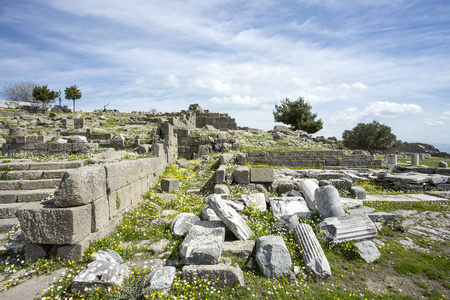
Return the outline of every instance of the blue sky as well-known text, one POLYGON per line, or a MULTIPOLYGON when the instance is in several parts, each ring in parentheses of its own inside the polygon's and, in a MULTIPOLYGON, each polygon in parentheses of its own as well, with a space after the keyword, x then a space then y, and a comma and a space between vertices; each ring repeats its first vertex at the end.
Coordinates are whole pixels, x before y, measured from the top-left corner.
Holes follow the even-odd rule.
POLYGON ((450 2, 446 0, 437 1, 369 0, 226 1, 72 0, 8 1, 2 0, 0 6, 0 85, 23 81, 32 81, 56 90, 75 84, 81 88, 84 97, 77 102, 77 108, 85 111, 100 109, 110 101, 109 107, 125 111, 148 111, 153 108, 163 112, 186 110, 192 102, 214 112, 226 112, 237 120, 238 125, 270 130, 275 124, 272 113, 275 104, 287 97, 293 100, 301 96, 311 103, 313 109, 324 122, 324 128, 315 135, 341 137, 342 131, 353 128, 357 123, 376 121, 390 126, 400 140, 450 144, 450 2))

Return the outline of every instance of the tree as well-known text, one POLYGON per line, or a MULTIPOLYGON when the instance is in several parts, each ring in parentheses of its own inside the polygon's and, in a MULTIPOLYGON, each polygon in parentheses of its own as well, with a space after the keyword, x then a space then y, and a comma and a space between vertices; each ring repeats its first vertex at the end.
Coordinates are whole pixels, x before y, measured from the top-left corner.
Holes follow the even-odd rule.
POLYGON ((75 85, 68 87, 65 90, 65 98, 69 100, 73 100, 73 109, 75 113, 75 101, 81 98, 82 97, 82 93, 80 89, 75 85))
POLYGON ((291 125, 294 130, 299 130, 307 132, 309 134, 317 132, 323 128, 323 123, 321 119, 316 121, 317 114, 311 112, 311 105, 300 96, 296 101, 290 101, 288 97, 282 100, 280 105, 275 104, 275 109, 273 113, 275 121, 281 122, 285 124, 291 125))
POLYGON ((32 93, 34 88, 39 85, 33 82, 19 82, 17 83, 11 83, 4 86, 2 90, 1 95, 7 99, 5 100, 14 101, 18 101, 31 102, 33 101, 33 97, 32 93))
POLYGON ((371 122, 373 123, 360 123, 355 127, 351 130, 345 130, 342 135, 343 139, 344 146, 345 146, 351 149, 356 149, 367 150, 372 153, 376 151, 385 152, 392 150, 398 147, 401 143, 401 141, 397 140, 395 135, 391 132, 391 128, 389 126, 381 124, 376 121, 371 122))
POLYGON ((42 102, 44 110, 49 102, 53 102, 55 98, 59 97, 58 96, 58 92, 52 91, 48 89, 47 85, 45 85, 41 87, 38 86, 34 87, 33 92, 32 90, 32 95, 35 100, 35 101, 42 102))

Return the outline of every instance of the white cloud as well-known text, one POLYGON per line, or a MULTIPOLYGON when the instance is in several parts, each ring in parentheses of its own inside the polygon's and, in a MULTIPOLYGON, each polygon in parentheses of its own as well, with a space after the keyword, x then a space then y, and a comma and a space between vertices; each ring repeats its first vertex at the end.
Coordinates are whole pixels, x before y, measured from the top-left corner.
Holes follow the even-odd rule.
POLYGON ((180 87, 178 77, 172 74, 169 74, 164 80, 164 86, 167 87, 171 87, 178 88, 180 87))
POLYGON ((438 120, 428 119, 429 118, 425 119, 425 124, 432 126, 444 126, 444 122, 438 120))
POLYGON ((422 111, 422 109, 419 105, 413 104, 401 104, 393 102, 378 101, 373 104, 369 105, 363 112, 364 115, 369 116, 385 118, 389 118, 397 116, 403 114, 416 114, 422 111))
POLYGON ((251 107, 259 106, 263 101, 264 103, 264 99, 255 97, 236 95, 234 95, 230 97, 213 97, 208 100, 211 102, 217 104, 229 104, 238 106, 251 107))
POLYGON ((220 80, 212 78, 195 78, 190 84, 191 89, 199 91, 205 91, 215 93, 222 93, 227 92, 231 90, 231 85, 220 80))

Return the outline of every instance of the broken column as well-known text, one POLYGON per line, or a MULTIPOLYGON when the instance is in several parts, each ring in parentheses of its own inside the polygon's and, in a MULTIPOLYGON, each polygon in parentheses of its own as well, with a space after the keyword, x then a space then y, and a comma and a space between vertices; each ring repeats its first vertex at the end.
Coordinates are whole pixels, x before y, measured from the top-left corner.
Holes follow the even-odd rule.
POLYGON ((298 246, 302 249, 301 255, 303 260, 305 264, 312 274, 319 278, 324 279, 328 278, 331 274, 331 269, 329 265, 328 261, 318 240, 313 230, 310 225, 302 223, 296 226, 293 231, 294 237, 298 246))
POLYGON ((345 215, 340 198, 338 190, 334 186, 328 185, 316 189, 315 194, 315 202, 317 209, 319 213, 323 218, 344 216, 345 215))
POLYGON ((389 165, 397 165, 397 155, 395 154, 390 154, 388 155, 387 156, 387 161, 389 165))
POLYGON ((316 205, 315 202, 315 192, 319 187, 317 183, 313 180, 311 179, 307 179, 301 182, 301 184, 302 194, 308 206, 309 210, 313 212, 317 211, 316 205))
POLYGON ((419 155, 417 154, 411 154, 411 164, 412 166, 419 165, 419 155))
POLYGON ((289 252, 282 237, 280 236, 272 236, 265 236, 261 237, 257 240, 256 251, 256 260, 258 264, 260 269, 265 276, 269 278, 274 278, 287 275, 289 273, 291 266, 291 257, 289 252))

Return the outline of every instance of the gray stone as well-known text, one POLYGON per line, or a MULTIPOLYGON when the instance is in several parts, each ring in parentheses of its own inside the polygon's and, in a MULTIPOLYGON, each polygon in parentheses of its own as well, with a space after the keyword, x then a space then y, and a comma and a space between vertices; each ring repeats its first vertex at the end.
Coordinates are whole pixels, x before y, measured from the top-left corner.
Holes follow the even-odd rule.
POLYGON ((364 188, 358 187, 351 187, 350 192, 351 195, 357 199, 363 200, 366 199, 366 192, 364 188))
POLYGON ((68 170, 64 174, 58 189, 55 193, 54 203, 58 207, 69 207, 87 204, 96 200, 106 195, 106 174, 104 166, 95 166, 91 166, 68 170))
POLYGON ((223 201, 237 212, 240 212, 244 210, 245 208, 245 206, 244 205, 239 202, 241 201, 235 200, 225 200, 223 201))
POLYGON ((91 205, 87 205, 65 208, 57 208, 54 204, 52 200, 48 201, 35 203, 29 203, 20 208, 17 213, 25 239, 28 243, 35 244, 54 244, 58 245, 71 244, 75 244, 81 241, 89 235, 91 231, 91 205))
POLYGON ((315 192, 319 187, 315 181, 311 179, 306 179, 301 182, 301 187, 303 196, 306 202, 308 207, 311 212, 316 212, 317 210, 315 202, 315 192))
POLYGON ((91 254, 91 258, 95 259, 93 260, 98 260, 112 262, 119 264, 123 263, 124 261, 122 258, 115 250, 108 249, 106 250, 100 250, 91 254))
POLYGON ((276 230, 279 229, 287 233, 288 232, 292 231, 299 223, 298 219, 298 215, 294 215, 296 214, 290 216, 288 215, 282 216, 282 217, 276 220, 272 228, 276 230))
POLYGON ((252 253, 254 249, 256 242, 257 241, 251 240, 242 241, 238 240, 239 241, 226 241, 224 242, 223 251, 225 253, 243 258, 245 258, 249 257, 252 253))
POLYGON ((280 195, 290 192, 294 187, 293 183, 291 182, 286 181, 282 181, 281 183, 280 181, 277 187, 277 194, 280 195))
POLYGON ((220 165, 218 169, 216 171, 216 184, 222 184, 226 183, 226 166, 224 165, 220 165))
POLYGON ((387 163, 391 165, 397 165, 397 155, 395 154, 390 154, 388 155, 387 156, 387 163))
POLYGON ((302 223, 296 226, 293 230, 294 237, 298 246, 299 246, 301 250, 301 256, 305 265, 310 271, 314 275, 319 278, 324 279, 328 278, 331 274, 331 269, 329 263, 317 238, 313 230, 310 225, 302 223))
POLYGON ((214 282, 217 286, 221 287, 230 286, 234 286, 238 285, 243 286, 245 285, 244 280, 243 273, 239 266, 232 266, 224 264, 218 264, 216 265, 196 265, 184 266, 182 269, 182 275, 184 279, 190 282, 201 279, 214 282))
POLYGON ((208 206, 202 209, 202 220, 205 221, 221 221, 219 217, 218 217, 213 209, 208 206))
POLYGON ((255 183, 270 183, 274 182, 274 170, 269 168, 252 168, 250 171, 250 182, 255 183))
POLYGON ((264 275, 269 278, 274 278, 287 275, 289 273, 291 266, 291 257, 289 252, 282 237, 280 236, 275 236, 265 236, 261 237, 257 240, 256 249, 256 260, 260 269, 264 275))
POLYGON ((10 235, 7 241, 4 245, 4 247, 8 250, 14 252, 12 253, 17 253, 21 252, 24 248, 26 244, 24 236, 21 230, 18 230, 10 235))
POLYGON ((170 228, 172 234, 179 236, 184 236, 189 230, 196 222, 200 221, 199 217, 191 213, 180 213, 171 221, 170 228))
POLYGON ((324 186, 316 189, 315 194, 315 202, 317 209, 319 213, 323 218, 344 216, 345 214, 344 209, 343 211, 342 205, 338 191, 335 187, 328 185, 330 186, 324 186))
POLYGON ((246 164, 247 155, 243 153, 239 153, 237 156, 237 161, 239 165, 243 166, 247 165, 246 164))
POLYGON ((161 181, 161 191, 169 193, 179 188, 180 184, 180 180, 175 178, 169 178, 171 179, 165 178, 164 177, 161 181))
POLYGON ((160 253, 164 252, 165 249, 170 243, 171 242, 167 239, 161 239, 161 240, 152 244, 146 248, 150 253, 160 253))
POLYGON ((148 294, 159 292, 164 294, 168 293, 172 285, 174 278, 175 278, 176 268, 171 266, 168 266, 157 269, 153 271, 148 275, 147 275, 145 283, 142 291, 148 294))
POLYGON ((412 166, 419 165, 419 155, 417 154, 411 154, 411 164, 412 166))
POLYGON ((249 184, 250 182, 250 173, 248 167, 244 166, 239 166, 233 173, 233 181, 239 184, 249 184))
POLYGON ((225 234, 225 227, 222 222, 212 221, 200 221, 191 227, 186 237, 180 247, 181 260, 182 264, 193 265, 203 265, 218 264, 222 253, 225 234))
POLYGON ((351 215, 339 217, 329 217, 316 226, 316 231, 321 232, 324 238, 328 243, 335 244, 350 240, 355 241, 370 240, 376 237, 377 233, 376 227, 369 217, 365 214, 359 215, 351 215))
POLYGON ((381 222, 384 224, 391 222, 397 218, 397 214, 382 212, 372 212, 374 213, 369 213, 368 216, 373 222, 381 222))
POLYGON ((46 256, 46 251, 44 247, 40 245, 30 244, 26 244, 25 247, 25 260, 30 263, 33 263, 46 256))
POLYGON ((227 185, 223 184, 216 184, 214 188, 214 193, 217 194, 225 194, 229 195, 230 193, 230 191, 227 185))
POLYGON ((438 167, 441 168, 448 168, 448 163, 447 163, 443 161, 442 161, 438 163, 438 167))
MULTIPOLYGON (((341 178, 343 179, 330 179, 326 181, 328 183, 336 188, 336 189, 341 190, 345 190, 349 191, 351 188, 353 183, 351 179, 345 178, 341 178)), ((321 181, 320 183, 319 181, 319 186, 324 186, 329 184, 324 184, 325 181, 321 181)))
POLYGON ((306 203, 303 198, 285 197, 278 197, 276 198, 270 198, 269 202, 273 214, 277 219, 286 216, 290 216, 295 215, 304 217, 309 219, 311 218, 311 214, 306 203))
POLYGON ((360 252, 360 256, 368 263, 371 263, 381 257, 381 255, 378 249, 373 241, 363 241, 355 243, 356 247, 360 252))
POLYGON ((220 159, 220 165, 226 165, 230 162, 233 157, 233 154, 231 153, 223 153, 225 154, 221 154, 220 159))
POLYGON ((259 194, 255 194, 243 195, 241 196, 244 202, 247 207, 250 207, 258 211, 266 211, 267 209, 266 198, 265 194, 261 193, 257 193, 259 194))
POLYGON ((348 213, 353 215, 358 214, 369 214, 375 211, 375 208, 364 206, 362 206, 362 207, 354 209, 350 209, 347 211, 348 213))
POLYGON ((210 207, 214 210, 217 215, 221 220, 234 234, 237 238, 241 240, 245 240, 249 238, 254 235, 253 231, 250 228, 240 215, 223 200, 222 200, 220 195, 216 194, 211 194, 213 195, 208 196, 209 200, 208 203, 210 207))

